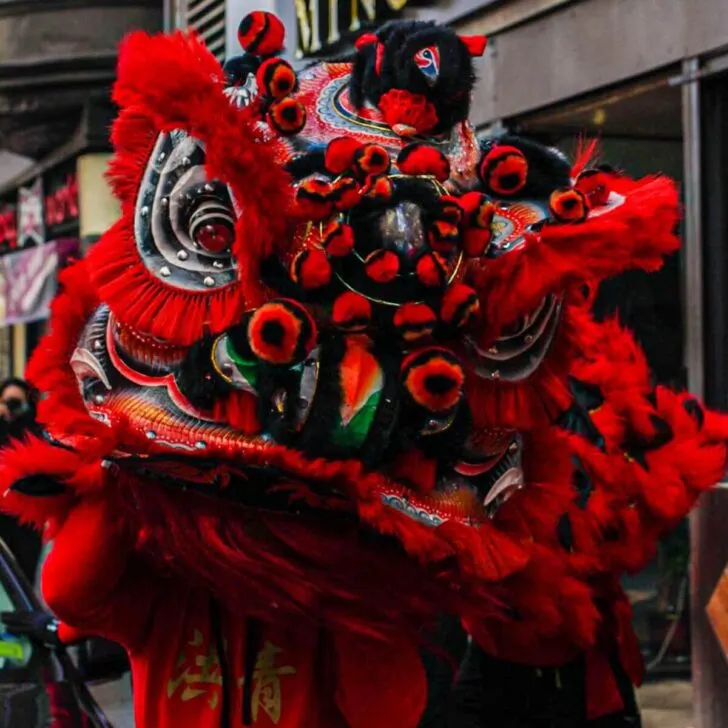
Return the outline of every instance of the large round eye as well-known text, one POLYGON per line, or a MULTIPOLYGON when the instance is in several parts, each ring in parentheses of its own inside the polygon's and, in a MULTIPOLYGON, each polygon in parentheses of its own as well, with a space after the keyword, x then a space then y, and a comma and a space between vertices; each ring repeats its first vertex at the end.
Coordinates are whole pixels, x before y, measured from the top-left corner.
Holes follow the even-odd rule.
POLYGON ((147 166, 137 201, 135 219, 135 238, 140 257, 149 271, 170 285, 193 291, 209 290, 229 285, 236 280, 235 260, 232 251, 237 213, 227 186, 221 182, 208 179, 205 170, 205 149, 201 143, 182 131, 160 134, 147 166))
POLYGON ((432 86, 436 83, 439 76, 440 64, 440 55, 438 47, 434 46, 428 46, 417 51, 414 55, 415 64, 424 76, 428 85, 432 86))

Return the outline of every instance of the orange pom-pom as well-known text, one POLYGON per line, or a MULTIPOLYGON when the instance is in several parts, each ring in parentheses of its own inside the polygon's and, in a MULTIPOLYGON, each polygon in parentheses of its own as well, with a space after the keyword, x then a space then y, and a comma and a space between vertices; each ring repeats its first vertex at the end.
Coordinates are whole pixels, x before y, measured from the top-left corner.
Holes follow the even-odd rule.
POLYGON ((312 350, 316 340, 316 327, 312 318, 304 307, 296 301, 285 299, 264 303, 250 318, 247 329, 248 344, 252 352, 261 360, 274 365, 288 365, 303 358, 312 350))
POLYGON ((354 154, 353 161, 354 169, 362 178, 366 178, 370 176, 377 176, 385 174, 389 170, 390 164, 390 160, 388 152, 382 146, 375 144, 367 144, 358 149, 354 154))
POLYGON ((275 99, 281 99, 294 91, 296 87, 297 81, 296 73, 288 62, 279 58, 271 58, 263 62, 256 73, 256 80, 258 88, 263 95, 275 99))
POLYGON ((478 169, 480 180, 489 192, 497 196, 506 197, 516 194, 522 190, 527 182, 528 164, 524 155, 518 148, 505 145, 496 145, 485 156, 481 162, 478 169))
POLYGON ((253 11, 244 17, 238 28, 238 39, 241 46, 245 51, 253 55, 264 57, 276 54, 284 49, 285 29, 280 19, 271 13, 264 11, 253 11))
POLYGON ((443 322, 451 326, 457 327, 461 327, 466 325, 476 318, 479 313, 480 306, 477 294, 473 289, 466 285, 462 284, 455 284, 448 288, 443 297, 440 313, 440 317, 443 322))
POLYGON ((366 328, 370 324, 372 314, 371 303, 361 295, 353 292, 345 292, 336 299, 333 306, 332 317, 333 323, 340 328, 350 331, 360 331, 366 328))
POLYGON ((307 290, 312 290, 328 285, 331 279, 332 273, 331 265, 325 253, 317 248, 311 248, 300 251, 294 258, 291 265, 291 276, 293 280, 307 290))
POLYGON ((431 247, 435 250, 446 254, 452 251, 459 241, 460 235, 458 226, 444 220, 435 220, 430 226, 428 232, 428 236, 431 247))
POLYGON ((269 126, 282 136, 291 136, 299 133, 305 126, 307 118, 305 107, 298 101, 291 97, 286 97, 274 102, 270 107, 266 117, 269 126))
POLYGON ((433 310, 427 304, 407 302, 398 308, 393 318, 393 323, 399 334, 404 340, 409 342, 418 340, 431 335, 437 322, 437 318, 433 310))
POLYGON ((416 143, 407 146, 399 154, 397 160, 397 166, 403 174, 432 176, 440 182, 444 182, 450 177, 450 164, 448 158, 439 150, 426 144, 416 143))
POLYGON ((395 279, 399 272, 400 262, 398 256, 393 252, 388 250, 380 249, 374 251, 368 255, 365 261, 365 270, 369 278, 379 283, 388 283, 395 279))
POLYGON ((587 218, 589 210, 587 200, 584 194, 575 188, 564 188, 554 191, 551 195, 549 201, 549 209, 552 216, 556 221, 563 223, 578 223, 583 222, 587 218))
POLYGON ((365 198, 386 202, 392 198, 394 190, 392 182, 390 178, 386 176, 373 176, 368 178, 362 190, 362 194, 365 198))
POLYGON ((421 256, 416 265, 416 274, 418 279, 424 286, 431 287, 440 287, 444 285, 446 281, 447 275, 446 267, 440 256, 435 253, 428 252, 421 256))
POLYGON ((339 137, 332 140, 327 146, 325 154, 325 166, 327 170, 333 174, 340 175, 352 170, 354 166, 354 156, 363 146, 360 142, 351 137, 339 137))
POLYGON ((335 257, 343 257, 348 255, 353 248, 355 242, 353 229, 348 225, 335 220, 328 226, 324 232, 324 246, 328 255, 335 257))
POLYGON ((430 412, 441 413, 453 410, 463 398, 463 389, 465 378, 462 366, 456 357, 449 350, 438 347, 430 347, 412 354, 404 360, 402 370, 404 387, 416 404, 430 412))

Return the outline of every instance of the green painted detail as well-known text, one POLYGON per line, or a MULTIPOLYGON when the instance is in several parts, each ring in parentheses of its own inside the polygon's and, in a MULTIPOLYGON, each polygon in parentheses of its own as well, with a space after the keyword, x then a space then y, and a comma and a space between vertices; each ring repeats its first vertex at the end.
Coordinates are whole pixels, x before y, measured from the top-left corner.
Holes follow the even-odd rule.
POLYGON ((3 658, 11 660, 15 662, 25 662, 25 658, 26 658, 24 646, 21 642, 13 641, 6 639, 0 639, 0 658, 3 658))
POLYGON ((358 447, 363 443, 370 430, 376 412, 381 398, 381 389, 371 395, 367 401, 354 416, 347 425, 340 421, 331 434, 332 441, 335 445, 343 447, 358 447))
POLYGON ((252 388, 257 390, 257 385, 259 373, 258 371, 259 363, 256 361, 242 358, 235 350, 230 339, 227 336, 225 340, 227 354, 235 364, 241 376, 250 384, 252 388))

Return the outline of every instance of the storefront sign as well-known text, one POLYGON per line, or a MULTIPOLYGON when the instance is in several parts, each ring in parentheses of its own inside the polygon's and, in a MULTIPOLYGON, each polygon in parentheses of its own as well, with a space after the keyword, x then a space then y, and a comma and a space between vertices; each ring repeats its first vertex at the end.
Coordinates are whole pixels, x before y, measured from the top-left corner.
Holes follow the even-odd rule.
POLYGON ((45 204, 44 219, 47 240, 70 233, 77 233, 79 218, 79 198, 75 159, 71 162, 56 170, 49 172, 44 179, 45 204))
POLYGON ((48 318, 49 306, 57 287, 58 255, 55 243, 49 243, 4 256, 0 261, 5 287, 5 325, 23 322, 30 322, 48 318))
POLYGON ((296 56, 300 58, 328 53, 341 43, 367 26, 372 26, 394 17, 407 5, 408 0, 294 0, 297 18, 298 35, 296 56))
POLYGON ((14 251, 17 247, 18 242, 17 237, 17 206, 12 202, 0 202, 0 255, 14 251))
POLYGON ((21 187, 18 192, 18 249, 42 244, 45 238, 44 228, 42 182, 38 177, 30 187, 21 187))

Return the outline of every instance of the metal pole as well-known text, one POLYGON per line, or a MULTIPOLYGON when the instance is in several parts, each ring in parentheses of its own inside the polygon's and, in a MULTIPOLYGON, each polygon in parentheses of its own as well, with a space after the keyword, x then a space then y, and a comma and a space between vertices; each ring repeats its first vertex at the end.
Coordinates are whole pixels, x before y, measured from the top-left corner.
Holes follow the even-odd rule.
MULTIPOLYGON (((691 517, 691 617, 694 728, 725 728, 728 724, 728 666, 706 614, 706 607, 728 557, 728 543, 724 537, 728 492, 718 490, 703 497, 699 507, 691 517)), ((688 371, 689 388, 697 395, 705 394, 704 304, 702 200, 701 126, 700 64, 697 58, 684 61, 683 78, 690 79, 683 87, 684 182, 685 200, 685 266, 684 324, 685 361, 688 371)), ((706 190, 714 195, 718 190, 706 190)))

